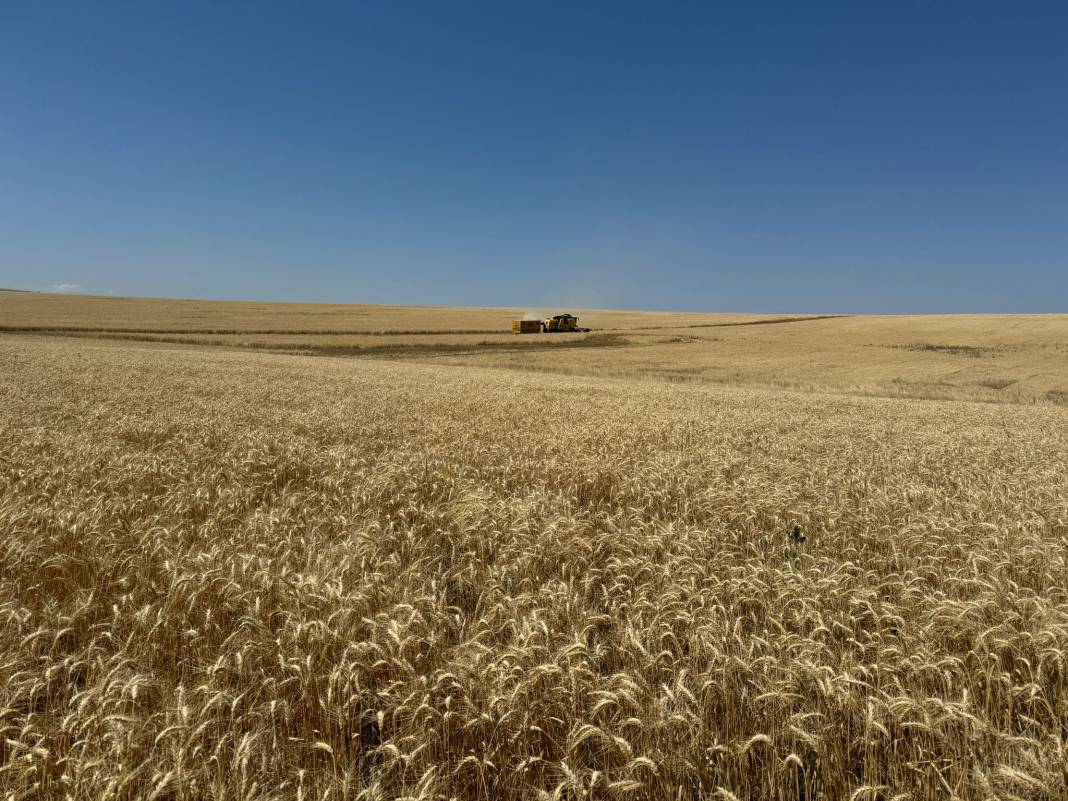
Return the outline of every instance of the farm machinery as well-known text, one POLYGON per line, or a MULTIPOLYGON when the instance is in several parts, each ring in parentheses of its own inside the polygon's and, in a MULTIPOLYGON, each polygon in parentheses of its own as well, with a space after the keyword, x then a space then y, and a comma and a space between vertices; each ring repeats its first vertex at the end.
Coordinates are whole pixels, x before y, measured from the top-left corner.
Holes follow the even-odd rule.
POLYGON ((529 333, 563 333, 590 332, 589 328, 578 327, 578 318, 573 315, 564 313, 541 320, 513 320, 512 325, 513 332, 518 334, 529 333))

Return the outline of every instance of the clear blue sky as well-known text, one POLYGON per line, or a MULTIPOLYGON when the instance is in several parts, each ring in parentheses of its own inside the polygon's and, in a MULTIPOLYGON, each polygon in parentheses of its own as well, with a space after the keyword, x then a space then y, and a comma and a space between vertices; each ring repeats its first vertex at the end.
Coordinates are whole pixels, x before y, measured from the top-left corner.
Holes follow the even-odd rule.
POLYGON ((1063 2, 635 3, 530 2, 206 3, 71 3, 0 0, 0 286, 160 296, 552 307, 578 306, 815 312, 1068 311, 1068 4, 1063 2))

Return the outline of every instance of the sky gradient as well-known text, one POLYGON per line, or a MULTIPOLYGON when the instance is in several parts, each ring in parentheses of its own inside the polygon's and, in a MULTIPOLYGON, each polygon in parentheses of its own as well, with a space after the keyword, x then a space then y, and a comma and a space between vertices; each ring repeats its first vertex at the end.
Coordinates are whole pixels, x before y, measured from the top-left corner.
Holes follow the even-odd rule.
POLYGON ((802 312, 1068 311, 1068 5, 1061 3, 926 2, 813 4, 593 3, 21 3, 0 1, 0 286, 124 295, 348 302, 802 312))

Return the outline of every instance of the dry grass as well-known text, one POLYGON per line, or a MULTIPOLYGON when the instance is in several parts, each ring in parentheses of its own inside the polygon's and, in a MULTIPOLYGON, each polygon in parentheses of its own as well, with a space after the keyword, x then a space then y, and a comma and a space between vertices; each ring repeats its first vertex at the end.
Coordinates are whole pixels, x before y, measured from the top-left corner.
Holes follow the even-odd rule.
MULTIPOLYGON (((421 363, 319 358, 117 342, 6 336, 0 344, 0 796, 12 799, 790 799, 1055 799, 1068 797, 1068 409, 893 400, 558 376, 421 363)), ((955 354, 882 348, 896 358, 955 358, 955 354)))

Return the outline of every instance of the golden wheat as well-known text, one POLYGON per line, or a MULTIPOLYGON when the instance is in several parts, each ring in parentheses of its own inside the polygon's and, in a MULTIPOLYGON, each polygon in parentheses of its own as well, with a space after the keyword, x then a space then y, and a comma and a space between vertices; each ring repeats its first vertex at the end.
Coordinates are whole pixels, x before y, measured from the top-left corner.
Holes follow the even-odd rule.
POLYGON ((79 338, 121 343, 153 343, 160 348, 193 346, 331 356, 398 359, 565 375, 609 377, 633 381, 733 385, 869 396, 1068 406, 1068 315, 799 316, 618 311, 573 309, 593 334, 514 336, 509 320, 523 312, 517 309, 232 302, 69 296, 0 291, 0 336, 79 338))
POLYGON ((1068 797, 1068 409, 913 401, 561 377, 476 368, 7 337, 0 343, 0 794, 9 799, 835 799, 1052 799, 1068 797))

